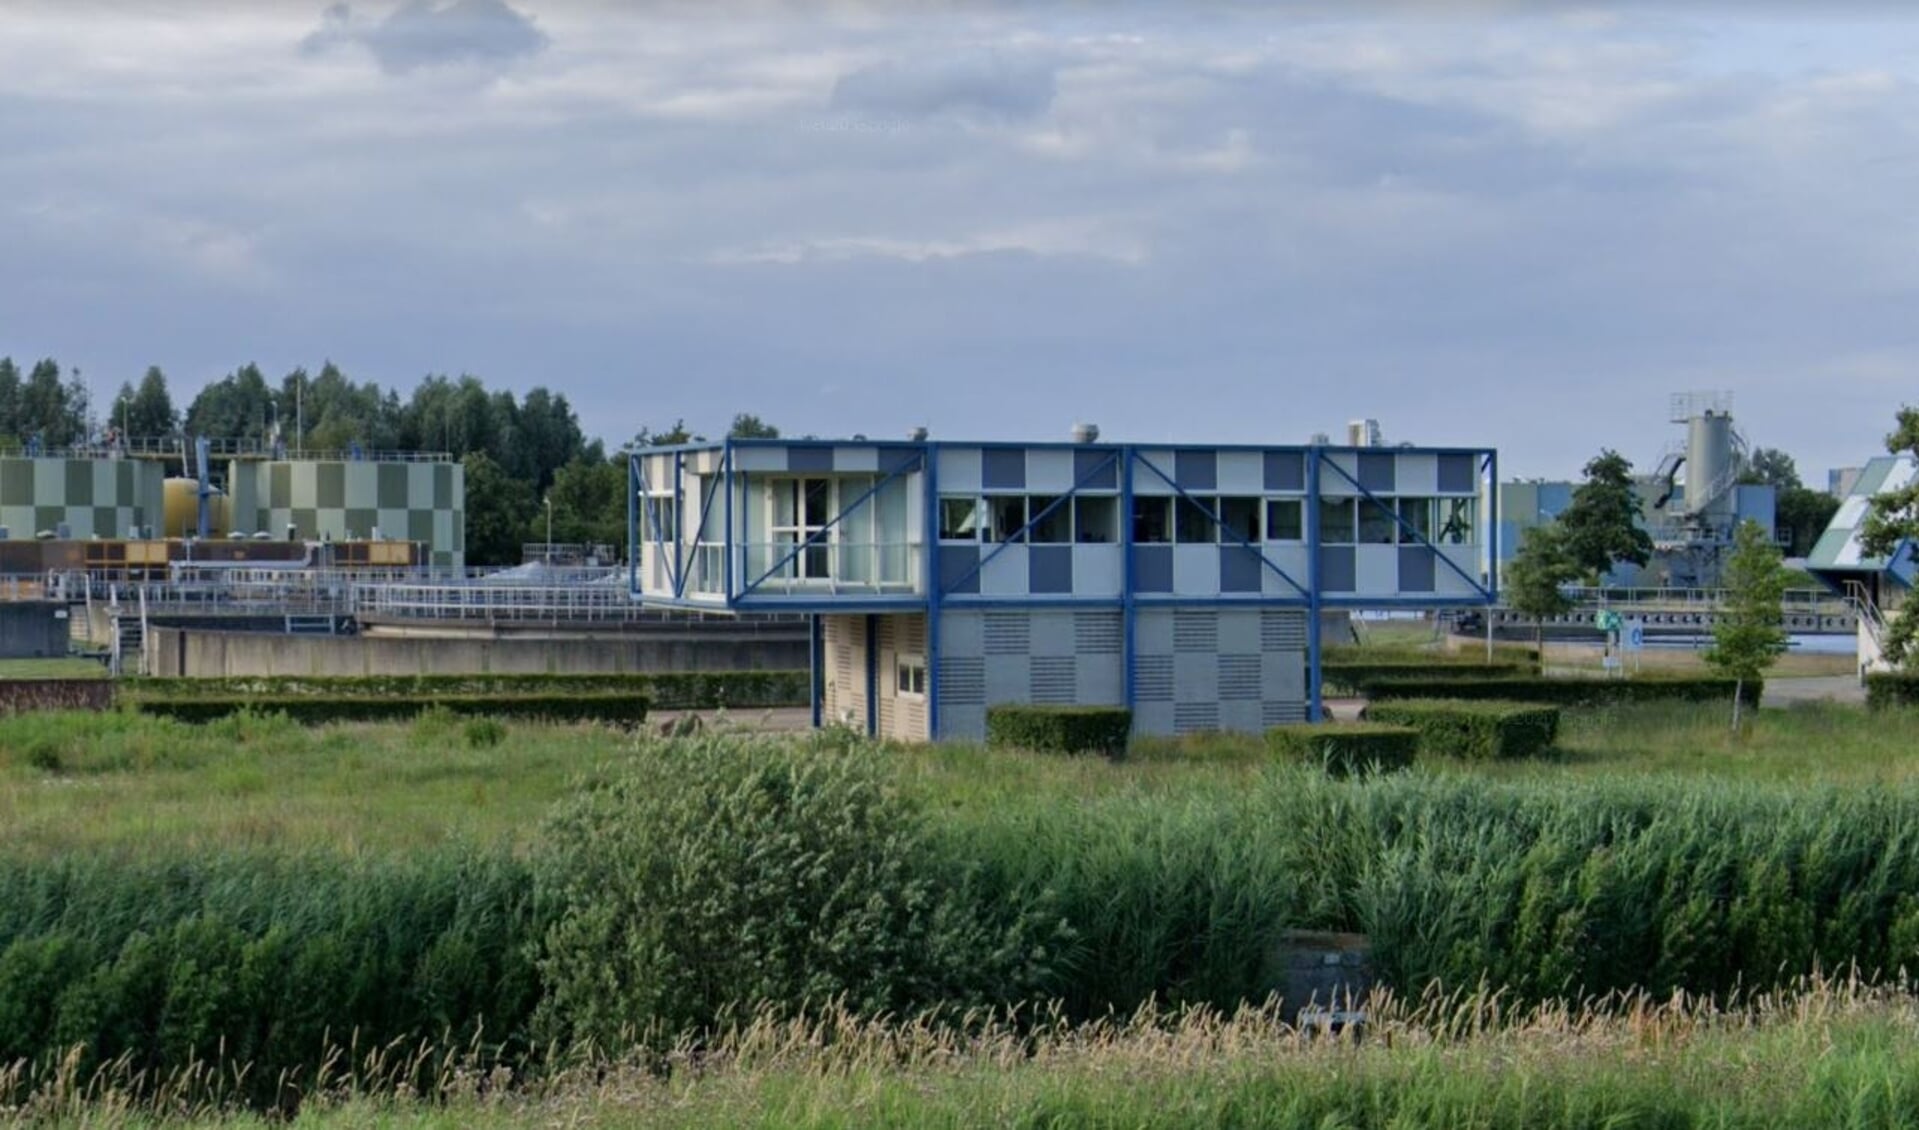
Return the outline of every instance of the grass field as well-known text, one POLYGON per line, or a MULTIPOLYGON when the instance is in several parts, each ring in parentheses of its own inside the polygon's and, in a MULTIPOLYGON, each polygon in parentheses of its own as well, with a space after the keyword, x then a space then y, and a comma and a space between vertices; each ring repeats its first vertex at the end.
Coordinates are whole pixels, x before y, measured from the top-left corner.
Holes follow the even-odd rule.
POLYGON ((46 659, 0 659, 0 680, 41 679, 101 679, 107 677, 106 667, 98 661, 84 658, 50 658, 46 659))

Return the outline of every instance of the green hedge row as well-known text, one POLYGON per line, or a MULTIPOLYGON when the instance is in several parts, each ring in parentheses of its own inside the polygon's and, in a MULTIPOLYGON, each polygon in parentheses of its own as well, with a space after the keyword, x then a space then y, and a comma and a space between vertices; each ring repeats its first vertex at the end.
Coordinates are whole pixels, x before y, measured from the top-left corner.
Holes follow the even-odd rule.
MULTIPOLYGON (((1466 699, 1545 703, 1563 706, 1604 706, 1656 701, 1730 702, 1737 686, 1735 679, 1712 676, 1668 677, 1642 677, 1615 679, 1537 677, 1481 679, 1457 677, 1447 674, 1418 678, 1379 679, 1362 685, 1361 693, 1371 700, 1408 699, 1466 699)), ((1748 704, 1757 706, 1763 689, 1762 681, 1746 681, 1741 695, 1748 704)))
MULTIPOLYGON (((1359 645, 1329 644, 1323 649, 1323 662, 1368 662, 1423 663, 1427 665, 1462 666, 1486 665, 1489 661, 1483 639, 1463 644, 1456 650, 1437 650, 1422 646, 1397 644, 1359 645)), ((1500 642, 1493 646, 1490 662, 1496 664, 1517 664, 1536 668, 1541 661, 1540 651, 1528 644, 1500 642)))
POLYGON ((1448 678, 1490 679, 1538 676, 1537 665, 1519 663, 1465 664, 1424 662, 1409 660, 1361 661, 1342 657, 1336 660, 1328 658, 1322 662, 1322 683, 1327 687, 1346 692, 1358 692, 1368 683, 1385 679, 1426 677, 1437 672, 1448 678))
POLYGON ((1419 749, 1420 733, 1410 727, 1369 722, 1352 723, 1303 723, 1272 728, 1266 734, 1267 747, 1281 757, 1319 767, 1334 776, 1347 776, 1365 772, 1403 770, 1412 764, 1419 749))
POLYGON ((1132 713, 1124 707, 1024 705, 1002 705, 988 708, 986 720, 987 745, 1056 753, 1098 753, 1114 758, 1124 753, 1131 735, 1132 713))
POLYGON ((337 722, 389 721, 410 719, 433 707, 440 707, 460 716, 480 716, 552 722, 599 722, 634 725, 645 721, 649 707, 648 699, 636 694, 524 694, 495 696, 393 697, 325 697, 301 695, 279 697, 154 699, 136 700, 131 706, 137 712, 192 723, 207 723, 245 710, 260 714, 283 714, 300 724, 313 725, 337 722))
POLYGON ((1866 676, 1866 701, 1869 708, 1882 709, 1906 706, 1919 705, 1919 674, 1902 672, 1874 672, 1866 676))
POLYGON ((362 676, 288 676, 220 678, 145 678, 124 680, 121 685, 122 700, 141 702, 152 700, 322 697, 327 698, 426 698, 487 696, 638 695, 665 709, 758 708, 807 705, 810 700, 810 673, 802 669, 626 674, 498 674, 362 676))
POLYGON ((1519 702, 1409 699, 1370 704, 1364 713, 1366 720, 1408 727, 1419 732, 1421 752, 1478 761, 1533 757, 1551 748, 1558 735, 1561 710, 1556 706, 1519 702))

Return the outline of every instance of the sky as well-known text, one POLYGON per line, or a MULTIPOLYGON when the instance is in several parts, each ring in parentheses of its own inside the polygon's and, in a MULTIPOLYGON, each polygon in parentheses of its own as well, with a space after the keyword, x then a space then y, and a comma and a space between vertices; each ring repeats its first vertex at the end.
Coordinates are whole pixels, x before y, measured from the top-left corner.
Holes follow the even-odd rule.
POLYGON ((426 373, 472 373, 497 386, 565 392, 589 433, 615 442, 681 418, 709 434, 748 411, 797 434, 1059 440, 1080 420, 1121 441, 1297 443, 1372 416, 1389 442, 1497 446, 1505 476, 1568 477, 1604 446, 1648 468, 1684 429, 1667 421, 1672 393, 1727 389, 1748 440, 1792 453, 1809 481, 1876 454, 1919 373, 1919 18, 1892 4, 1144 3, 629 3, 516 0, 223 4, 177 0, 0 0, 0 354, 77 364, 101 394, 159 364, 180 400, 248 361, 274 375, 332 360, 353 377, 409 390, 426 373))

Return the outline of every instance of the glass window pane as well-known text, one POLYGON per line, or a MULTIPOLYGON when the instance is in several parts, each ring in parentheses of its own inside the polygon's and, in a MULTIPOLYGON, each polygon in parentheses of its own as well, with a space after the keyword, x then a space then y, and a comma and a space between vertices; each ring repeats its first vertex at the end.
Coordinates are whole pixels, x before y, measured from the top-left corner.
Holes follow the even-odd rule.
POLYGON ((1433 521, 1433 500, 1429 498, 1400 498, 1398 502, 1398 511, 1403 524, 1398 533, 1401 544, 1420 544, 1422 540, 1428 542, 1432 541, 1433 521))
POLYGON ((980 501, 974 496, 942 496, 940 500, 940 525, 939 536, 941 540, 973 541, 978 539, 981 513, 980 501))
POLYGON ((1301 501, 1296 499, 1277 499, 1268 501, 1266 505, 1266 541, 1300 541, 1304 540, 1303 509, 1301 501))
POLYGON ((1442 500, 1442 511, 1445 517, 1440 526, 1438 542, 1442 544, 1462 545, 1474 543, 1474 529, 1476 514, 1476 500, 1468 498, 1442 500))
POLYGON ((1320 504, 1319 537, 1322 544, 1352 544, 1355 539, 1354 499, 1321 499, 1320 504))
POLYGON ((1176 540, 1182 544, 1204 544, 1218 541, 1216 525, 1206 512, 1217 506, 1217 498, 1196 498, 1182 496, 1177 503, 1177 521, 1176 540))
POLYGON ((1103 544, 1115 542, 1117 535, 1116 529, 1118 506, 1118 499, 1111 496, 1080 495, 1075 500, 1076 521, 1075 526, 1075 541, 1087 544, 1103 544))
POLYGON ((1139 544, 1161 544, 1171 542, 1171 498, 1162 496, 1136 496, 1133 505, 1133 542, 1139 544))
POLYGON ((1359 541, 1364 544, 1394 544, 1397 525, 1393 513, 1385 503, 1370 498, 1359 500, 1359 541))
POLYGON ((1029 501, 1029 515, 1034 524, 1028 539, 1035 544, 1066 544, 1070 542, 1072 530, 1072 509, 1071 500, 1055 496, 1032 496, 1029 501), (1046 512, 1051 507, 1050 513, 1046 512))
POLYGON ((1231 543, 1242 541, 1257 542, 1261 540, 1260 525, 1260 500, 1252 497, 1224 497, 1219 500, 1219 513, 1225 528, 1220 535, 1222 542, 1231 543))
POLYGON ((804 483, 804 502, 805 524, 811 527, 824 526, 830 519, 830 482, 825 479, 806 479, 804 483))
POLYGON ((1025 496, 996 496, 988 500, 993 516, 993 529, 998 540, 1011 541, 1017 538, 1027 521, 1025 496))

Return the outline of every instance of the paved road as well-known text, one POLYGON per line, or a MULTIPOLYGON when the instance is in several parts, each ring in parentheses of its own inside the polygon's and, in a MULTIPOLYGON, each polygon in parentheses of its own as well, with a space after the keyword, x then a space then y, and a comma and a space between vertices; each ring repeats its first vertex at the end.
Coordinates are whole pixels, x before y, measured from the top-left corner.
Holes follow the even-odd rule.
POLYGON ((1847 704, 1860 705, 1865 701, 1865 689, 1854 675, 1839 676, 1770 678, 1765 681, 1762 705, 1769 707, 1784 707, 1799 703, 1830 701, 1847 704))

